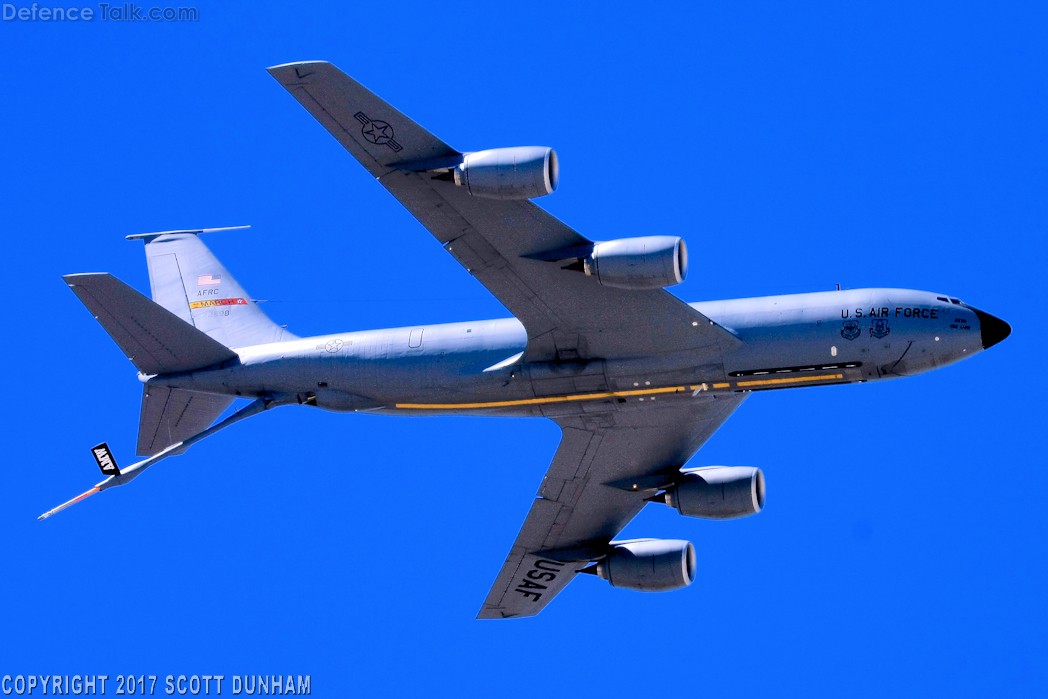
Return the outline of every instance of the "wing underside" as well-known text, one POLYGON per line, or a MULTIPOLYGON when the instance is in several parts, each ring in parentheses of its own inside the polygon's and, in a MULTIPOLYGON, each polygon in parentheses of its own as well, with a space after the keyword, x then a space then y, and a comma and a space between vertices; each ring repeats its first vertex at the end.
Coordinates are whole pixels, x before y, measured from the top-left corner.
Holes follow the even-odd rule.
POLYGON ((649 356, 663 353, 717 351, 738 345, 736 337, 664 290, 627 290, 602 286, 593 278, 569 269, 551 253, 591 246, 592 242, 529 201, 478 198, 440 174, 461 162, 462 155, 328 62, 305 62, 272 67, 269 71, 321 124, 427 228, 448 251, 522 322, 528 333, 527 361, 649 356))
POLYGON ((561 443, 517 538, 481 610, 478 618, 503 618, 536 615, 583 568, 606 553, 608 544, 645 505, 652 492, 630 490, 630 480, 677 472, 744 400, 745 393, 726 396, 701 396, 687 404, 660 408, 621 410, 600 415, 557 418, 563 432, 561 443))
MULTIPOLYGON (((328 62, 303 62, 271 67, 269 73, 426 227, 435 238, 523 324, 529 341, 521 362, 555 362, 557 367, 586 361, 685 354, 690 367, 717 362, 724 352, 741 345, 735 335, 662 289, 628 290, 604 286, 578 269, 576 251, 591 250, 594 243, 527 200, 488 199, 475 196, 449 176, 465 157, 328 62)), ((563 431, 561 444, 517 539, 481 611, 480 618, 528 616, 538 613, 581 569, 607 552, 608 544, 642 508, 651 492, 637 492, 621 485, 628 479, 678 470, 740 403, 744 397, 703 395, 683 403, 640 409, 611 405, 606 412, 556 417, 563 431)))

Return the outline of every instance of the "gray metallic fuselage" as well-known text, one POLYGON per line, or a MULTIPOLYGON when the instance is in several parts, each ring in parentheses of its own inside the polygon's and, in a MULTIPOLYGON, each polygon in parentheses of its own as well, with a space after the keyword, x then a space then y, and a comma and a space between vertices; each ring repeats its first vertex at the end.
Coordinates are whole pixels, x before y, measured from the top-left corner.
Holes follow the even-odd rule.
POLYGON ((142 377, 147 383, 245 397, 270 395, 293 396, 301 403, 338 411, 372 411, 402 414, 467 413, 552 416, 599 410, 601 405, 683 400, 695 395, 869 381, 915 374, 958 361, 987 347, 985 324, 997 320, 942 294, 899 289, 862 289, 694 303, 695 308, 736 335, 742 344, 713 362, 679 354, 552 363, 520 363, 527 339, 523 327, 515 318, 341 333, 235 349, 241 364, 174 375, 142 377))

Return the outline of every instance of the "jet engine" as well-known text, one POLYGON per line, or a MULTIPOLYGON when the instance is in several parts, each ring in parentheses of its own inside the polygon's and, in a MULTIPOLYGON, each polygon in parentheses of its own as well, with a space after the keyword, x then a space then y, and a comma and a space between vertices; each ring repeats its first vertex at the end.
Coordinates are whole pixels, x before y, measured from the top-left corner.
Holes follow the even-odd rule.
POLYGON ((657 289, 681 283, 687 277, 688 265, 687 248, 682 238, 673 236, 647 236, 596 243, 591 254, 582 260, 584 270, 587 275, 596 277, 600 285, 628 289, 657 289))
POLYGON ((676 589, 690 585, 694 579, 695 565, 695 550, 690 542, 681 540, 639 539, 611 543, 613 550, 596 566, 596 573, 613 586, 645 591, 662 591, 676 589))
POLYGON ((763 508, 765 497, 765 483, 763 474, 760 469, 751 467, 704 467, 682 471, 682 476, 675 485, 667 489, 658 499, 675 508, 683 515, 711 519, 732 519, 758 513, 763 508))
POLYGON ((530 199, 552 193, 557 187, 559 179, 559 164, 555 151, 549 147, 529 146, 485 150, 465 154, 462 163, 453 170, 455 185, 466 187, 472 196, 486 198, 516 200, 530 199))

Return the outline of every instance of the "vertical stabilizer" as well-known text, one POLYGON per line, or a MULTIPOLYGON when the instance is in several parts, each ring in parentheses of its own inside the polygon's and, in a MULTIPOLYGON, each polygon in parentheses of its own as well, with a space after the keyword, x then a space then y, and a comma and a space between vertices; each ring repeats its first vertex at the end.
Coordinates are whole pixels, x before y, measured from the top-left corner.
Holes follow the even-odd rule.
POLYGON ((240 347, 289 339, 295 337, 269 319, 229 272, 199 238, 199 234, 217 229, 203 229, 192 231, 176 231, 128 236, 133 239, 144 239, 153 300, 157 303, 227 347, 240 347))

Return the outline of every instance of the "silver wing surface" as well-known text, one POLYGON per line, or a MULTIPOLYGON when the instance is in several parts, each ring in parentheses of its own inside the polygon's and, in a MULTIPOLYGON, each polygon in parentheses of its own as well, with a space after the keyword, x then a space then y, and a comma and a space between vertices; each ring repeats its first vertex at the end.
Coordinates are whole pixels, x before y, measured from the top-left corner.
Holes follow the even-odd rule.
POLYGON ((608 553, 608 544, 644 506, 653 493, 649 486, 661 476, 671 477, 696 452, 744 400, 746 393, 723 396, 701 396, 686 404, 646 410, 623 410, 597 415, 564 417, 556 420, 563 430, 561 443, 525 521, 477 618, 501 618, 531 616, 540 612, 584 566, 608 553), (641 485, 637 491, 630 489, 634 480, 641 485))
MULTIPOLYGON (((734 335, 664 290, 627 290, 605 287, 581 273, 565 269, 555 253, 587 248, 593 243, 529 201, 476 198, 441 175, 460 164, 464 156, 327 62, 303 62, 272 67, 268 71, 524 325, 528 338, 524 362, 652 356, 686 352, 696 366, 741 344, 734 335)), ((703 395, 688 402, 644 410, 612 410, 606 413, 557 417, 564 436, 526 521, 480 613, 482 619, 536 615, 581 569, 608 552, 608 544, 640 510, 654 492, 629 488, 635 478, 651 482, 676 473, 743 400, 743 395, 717 396, 703 395)))
POLYGON ((627 290, 605 287, 583 273, 563 270, 560 263, 541 260, 552 252, 585 247, 591 242, 529 201, 481 199, 433 174, 457 166, 464 156, 327 62, 301 62, 267 69, 313 116, 441 242, 446 249, 524 324, 529 339, 524 361, 646 356, 688 351, 701 358, 704 349, 712 353, 738 346, 736 337, 664 290, 627 290))

